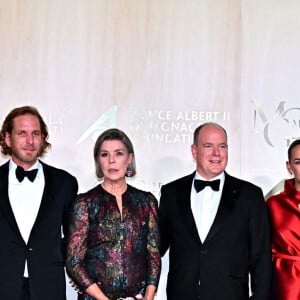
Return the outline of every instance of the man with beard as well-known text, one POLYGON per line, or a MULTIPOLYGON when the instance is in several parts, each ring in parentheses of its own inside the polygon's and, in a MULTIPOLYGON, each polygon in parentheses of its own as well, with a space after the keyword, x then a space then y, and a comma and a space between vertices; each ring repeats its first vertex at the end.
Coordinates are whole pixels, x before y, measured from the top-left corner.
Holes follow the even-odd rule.
POLYGON ((70 206, 77 194, 78 186, 76 178, 65 171, 48 165, 39 160, 51 146, 48 141, 48 132, 46 124, 36 108, 29 106, 14 108, 7 116, 3 122, 0 134, 0 146, 2 154, 10 156, 10 160, 0 167, 0 235, 1 239, 0 248, 0 298, 14 300, 66 300, 65 274, 64 272, 65 248, 64 240, 67 233, 70 206))

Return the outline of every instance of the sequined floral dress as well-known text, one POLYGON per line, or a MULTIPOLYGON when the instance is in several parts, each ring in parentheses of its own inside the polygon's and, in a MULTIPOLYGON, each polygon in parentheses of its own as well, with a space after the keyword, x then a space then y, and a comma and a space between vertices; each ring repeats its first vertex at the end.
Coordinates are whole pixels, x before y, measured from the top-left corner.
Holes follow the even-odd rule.
POLYGON ((285 186, 283 192, 268 199, 267 204, 270 216, 271 228, 271 237, 273 268, 273 280, 270 300, 300 300, 300 191, 296 191, 294 185, 294 179, 285 180, 285 186))
MULTIPOLYGON (((78 196, 74 206, 70 228, 66 264, 67 272, 82 293, 92 284, 97 283, 105 294, 111 299, 132 296, 144 291, 146 286, 150 284, 157 286, 159 278, 161 265, 159 250, 159 234, 157 218, 157 201, 151 193, 142 191, 128 185, 126 192, 122 196, 122 219, 114 196, 103 189, 100 184, 89 191, 78 196)), ((94 298, 83 293, 79 298, 86 300, 94 298)))

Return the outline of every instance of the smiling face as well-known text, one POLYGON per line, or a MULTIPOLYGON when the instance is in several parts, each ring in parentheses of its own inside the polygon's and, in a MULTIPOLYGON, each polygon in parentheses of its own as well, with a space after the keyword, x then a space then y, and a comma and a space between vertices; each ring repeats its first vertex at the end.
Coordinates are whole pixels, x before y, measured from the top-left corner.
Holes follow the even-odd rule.
POLYGON ((14 118, 13 123, 13 128, 11 133, 6 132, 5 139, 6 144, 11 150, 11 155, 12 159, 16 164, 21 166, 25 169, 29 169, 34 164, 41 153, 42 145, 43 144, 40 124, 38 118, 30 114, 26 114, 14 118))
POLYGON ((227 137, 223 129, 217 125, 213 124, 205 125, 198 133, 197 141, 191 147, 192 155, 196 162, 196 168, 198 173, 204 178, 208 180, 222 173, 225 169, 227 165, 228 159, 228 152, 227 137))
POLYGON ((298 145, 293 148, 293 150, 292 148, 290 160, 286 163, 288 171, 292 174, 294 175, 295 181, 295 186, 296 190, 300 190, 300 145, 298 145))
POLYGON ((113 182, 120 181, 125 181, 125 174, 128 166, 132 161, 133 155, 128 153, 125 145, 119 140, 107 140, 102 143, 99 153, 98 160, 99 164, 104 176, 104 180, 115 181, 113 182))

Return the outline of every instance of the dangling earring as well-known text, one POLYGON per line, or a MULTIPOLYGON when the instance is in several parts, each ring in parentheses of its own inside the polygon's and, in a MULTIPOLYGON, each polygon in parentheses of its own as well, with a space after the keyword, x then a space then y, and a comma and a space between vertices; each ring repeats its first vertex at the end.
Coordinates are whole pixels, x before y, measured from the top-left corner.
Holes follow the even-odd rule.
POLYGON ((129 163, 126 171, 126 175, 127 177, 131 177, 133 173, 133 170, 132 163, 129 163))

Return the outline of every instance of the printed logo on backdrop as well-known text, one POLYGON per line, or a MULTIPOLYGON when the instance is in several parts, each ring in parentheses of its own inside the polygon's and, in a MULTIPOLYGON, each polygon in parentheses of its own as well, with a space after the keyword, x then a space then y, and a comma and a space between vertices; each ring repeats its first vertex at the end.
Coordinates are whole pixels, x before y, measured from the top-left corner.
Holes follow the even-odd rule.
POLYGON ((61 115, 46 115, 45 117, 45 121, 47 125, 49 132, 49 134, 50 136, 55 135, 59 135, 63 133, 63 116, 61 115))
POLYGON ((88 128, 85 131, 81 136, 76 143, 77 144, 83 143, 82 142, 87 139, 91 137, 93 141, 97 141, 96 140, 101 133, 107 129, 110 128, 116 127, 117 119, 117 106, 113 106, 106 111, 88 128))
POLYGON ((257 133, 262 132, 264 137, 265 142, 271 147, 275 147, 283 143, 287 147, 296 139, 300 138, 300 107, 288 106, 287 102, 282 101, 272 107, 270 112, 270 106, 268 106, 268 113, 265 107, 264 109, 259 102, 253 101, 252 102, 255 108, 254 111, 254 128, 257 133))
POLYGON ((131 109, 129 116, 130 131, 147 143, 182 144, 192 144, 192 136, 195 128, 200 124, 206 122, 211 122, 222 123, 231 119, 229 112, 211 111, 186 111, 164 110, 150 110, 140 111, 135 109, 131 109))
MULTIPOLYGON (((140 139, 144 142, 151 143, 156 142, 160 143, 173 144, 183 143, 192 144, 192 134, 194 130, 200 123, 207 122, 215 122, 220 123, 230 120, 230 113, 226 112, 214 111, 210 112, 204 111, 184 111, 162 110, 145 110, 129 109, 128 117, 126 127, 129 127, 129 135, 135 134, 136 138, 140 139)), ((80 144, 86 139, 91 138, 95 141, 100 134, 100 133, 109 128, 115 127, 117 126, 118 116, 117 114, 118 110, 117 106, 113 106, 99 116, 99 118, 81 135, 76 144, 80 144)))

